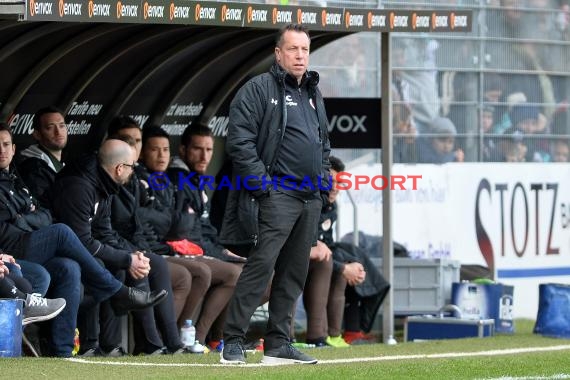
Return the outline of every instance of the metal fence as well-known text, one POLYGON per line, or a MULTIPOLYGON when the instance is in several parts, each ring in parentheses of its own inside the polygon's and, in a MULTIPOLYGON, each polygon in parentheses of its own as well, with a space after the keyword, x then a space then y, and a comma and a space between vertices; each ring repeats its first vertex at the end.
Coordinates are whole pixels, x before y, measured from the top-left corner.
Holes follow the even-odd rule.
MULTIPOLYGON (((395 162, 501 161, 520 162, 549 162, 569 159, 570 124, 568 106, 570 97, 570 0, 461 0, 457 1, 396 1, 388 2, 366 1, 326 1, 327 6, 337 6, 424 9, 472 9, 474 13, 473 32, 468 34, 427 33, 423 34, 393 33, 392 38, 392 63, 393 73, 392 96, 395 162)), ((334 42, 314 52, 311 59, 311 67, 320 72, 323 93, 327 97, 380 97, 380 36, 375 33, 358 33, 334 42)), ((376 151, 374 161, 380 161, 380 155, 376 151)), ((305 5, 326 2, 299 2, 305 5)), ((354 153, 342 152, 348 158, 354 153)))

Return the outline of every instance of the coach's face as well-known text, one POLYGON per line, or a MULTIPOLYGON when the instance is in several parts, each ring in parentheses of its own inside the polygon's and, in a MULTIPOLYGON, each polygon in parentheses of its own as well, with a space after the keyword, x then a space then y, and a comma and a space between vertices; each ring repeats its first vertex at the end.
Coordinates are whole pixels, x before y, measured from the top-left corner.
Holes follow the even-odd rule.
POLYGON ((280 45, 275 48, 275 55, 277 63, 286 71, 300 82, 308 67, 309 63, 310 41, 308 35, 304 32, 300 32, 292 30, 288 30, 283 34, 280 45))

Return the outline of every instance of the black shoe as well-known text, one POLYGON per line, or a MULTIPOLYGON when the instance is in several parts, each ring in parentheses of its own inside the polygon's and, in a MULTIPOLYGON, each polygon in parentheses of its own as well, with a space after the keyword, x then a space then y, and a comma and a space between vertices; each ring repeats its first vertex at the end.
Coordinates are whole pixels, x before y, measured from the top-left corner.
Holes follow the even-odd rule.
POLYGON ((91 348, 84 351, 78 354, 80 355, 77 356, 84 357, 102 357, 106 355, 101 351, 99 347, 94 347, 96 348, 91 348))
POLYGON ((245 357, 245 351, 241 342, 237 342, 225 343, 224 347, 220 355, 220 363, 225 364, 246 364, 245 357))
POLYGON ((173 351, 169 350, 166 351, 166 354, 177 355, 187 354, 191 354, 192 353, 188 347, 182 347, 173 351))
POLYGON ((147 354, 148 356, 152 356, 167 355, 168 353, 168 351, 166 347, 161 347, 163 348, 156 349, 156 350, 152 352, 147 354))
POLYGON ((306 339, 306 343, 315 347, 321 348, 323 347, 327 347, 326 338, 319 338, 315 339, 306 339))
POLYGON ((158 348, 153 351, 149 352, 141 351, 137 351, 136 348, 133 352, 133 356, 156 356, 169 354, 166 347, 160 347, 162 348, 158 348))
POLYGON ((114 348, 105 354, 105 356, 110 357, 121 357, 126 356, 129 354, 121 347, 116 347, 114 348))
POLYGON ((316 364, 317 360, 301 352, 294 347, 289 343, 287 343, 278 348, 266 350, 264 353, 264 356, 261 362, 264 364, 292 364, 296 363, 307 364, 316 364))
POLYGON ((129 310, 138 310, 157 305, 159 303, 166 298, 168 292, 164 290, 148 292, 132 287, 129 287, 127 292, 123 292, 121 291, 111 298, 111 305, 114 311, 117 316, 125 315, 129 310))

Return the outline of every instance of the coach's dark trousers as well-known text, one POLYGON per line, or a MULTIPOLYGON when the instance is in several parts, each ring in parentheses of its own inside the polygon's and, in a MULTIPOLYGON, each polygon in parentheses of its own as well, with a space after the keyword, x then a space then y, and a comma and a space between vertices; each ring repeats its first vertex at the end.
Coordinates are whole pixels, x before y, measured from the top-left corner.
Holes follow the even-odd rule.
POLYGON ((311 245, 316 236, 317 227, 322 203, 320 199, 302 200, 277 191, 272 191, 270 195, 259 200, 259 234, 258 243, 249 254, 248 259, 237 283, 234 295, 230 302, 224 330, 224 338, 227 343, 244 340, 251 317, 258 306, 274 270, 275 274, 272 283, 269 304, 269 318, 264 343, 265 349, 277 348, 288 342, 293 306, 300 295, 304 286, 307 275, 311 245))

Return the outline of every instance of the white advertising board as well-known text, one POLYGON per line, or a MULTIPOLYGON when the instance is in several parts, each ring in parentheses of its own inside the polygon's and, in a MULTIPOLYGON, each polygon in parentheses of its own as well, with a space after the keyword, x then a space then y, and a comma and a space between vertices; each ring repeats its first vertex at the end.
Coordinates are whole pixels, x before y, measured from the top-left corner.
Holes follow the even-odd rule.
MULTIPOLYGON (((570 284, 570 164, 505 164, 455 163, 442 165, 394 165, 393 175, 421 176, 414 191, 410 178, 404 182, 405 189, 393 189, 393 233, 395 241, 404 245, 414 258, 450 258, 465 264, 479 264, 493 269, 497 281, 514 286, 515 318, 535 318, 538 306, 538 284, 552 282, 570 284)), ((358 208, 358 226, 360 231, 373 235, 382 235, 382 192, 367 184, 355 189, 355 175, 374 177, 382 173, 381 164, 358 166, 347 170, 353 177, 343 177, 351 181, 351 194, 358 208)), ((340 236, 353 231, 353 208, 346 194, 339 197, 339 222, 340 236)))

